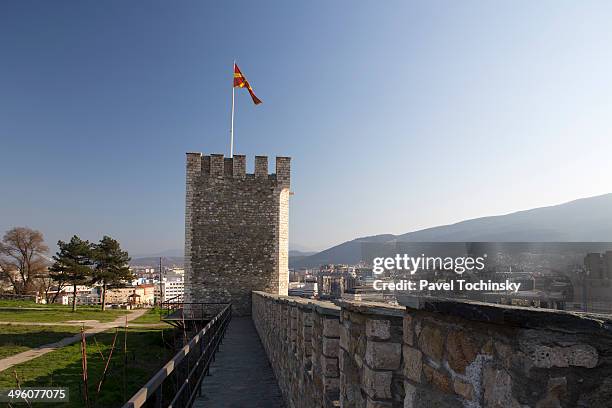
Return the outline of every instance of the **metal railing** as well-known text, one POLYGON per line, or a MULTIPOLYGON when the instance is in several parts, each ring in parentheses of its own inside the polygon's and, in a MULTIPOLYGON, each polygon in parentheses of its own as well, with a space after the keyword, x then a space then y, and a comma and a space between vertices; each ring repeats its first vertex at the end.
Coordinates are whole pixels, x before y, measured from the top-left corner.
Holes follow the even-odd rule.
POLYGON ((208 322, 226 307, 228 303, 202 302, 183 302, 181 297, 176 297, 164 302, 160 311, 160 319, 178 327, 188 326, 195 321, 199 324, 203 322, 208 322))
POLYGON ((161 315, 166 315, 171 313, 183 307, 183 295, 179 295, 164 301, 161 303, 160 308, 161 315))
POLYGON ((191 406, 195 398, 199 395, 203 378, 208 373, 210 365, 221 343, 232 316, 231 304, 225 304, 224 308, 213 317, 204 328, 200 331, 136 393, 122 408, 130 408, 148 407, 161 408, 182 408, 191 406))

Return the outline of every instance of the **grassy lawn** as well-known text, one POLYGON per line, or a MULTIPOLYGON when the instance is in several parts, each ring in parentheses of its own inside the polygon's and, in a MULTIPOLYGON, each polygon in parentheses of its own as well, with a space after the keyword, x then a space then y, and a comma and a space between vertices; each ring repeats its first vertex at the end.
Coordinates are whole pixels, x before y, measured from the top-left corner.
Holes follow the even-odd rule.
MULTIPOLYGON (((37 303, 31 300, 18 300, 0 299, 0 308, 27 308, 46 309, 50 309, 71 310, 71 305, 64 305, 55 303, 51 304, 47 304, 37 303)), ((91 309, 100 308, 100 305, 78 305, 78 308, 91 309)))
POLYGON ((0 359, 46 344, 57 342, 63 338, 72 336, 80 331, 80 328, 75 326, 31 326, 9 325, 0 325, 0 359))
MULTIPOLYGON (((42 304, 38 304, 33 301, 29 300, 16 300, 0 299, 0 307, 46 307, 47 305, 42 304)), ((56 305, 59 306, 63 306, 61 305, 56 305)))
MULTIPOLYGON (((175 353, 163 345, 161 329, 149 329, 129 328, 127 335, 127 366, 124 367, 124 331, 120 330, 108 373, 100 394, 96 390, 104 368, 104 361, 100 355, 101 351, 107 358, 113 340, 114 330, 96 335, 97 347, 93 337, 87 338, 88 388, 91 408, 102 407, 106 408, 119 407, 137 391, 175 353)), ((84 407, 82 379, 80 343, 76 343, 19 365, 0 373, 0 388, 16 387, 14 369, 22 387, 42 386, 47 387, 69 387, 70 403, 32 403, 34 407, 84 407)), ((169 329, 164 329, 164 337, 170 340, 171 334, 169 329)))
POLYGON ((99 308, 87 307, 79 307, 76 312, 72 312, 69 307, 53 305, 40 305, 44 307, 32 309, 15 307, 0 307, 0 321, 11 322, 9 321, 20 322, 60 322, 86 320, 97 320, 101 322, 107 322, 112 321, 130 312, 123 310, 107 310, 103 312, 99 308))
POLYGON ((160 314, 161 312, 159 308, 154 308, 150 309, 143 315, 134 320, 130 321, 133 323, 164 323, 164 322, 160 320, 160 314))

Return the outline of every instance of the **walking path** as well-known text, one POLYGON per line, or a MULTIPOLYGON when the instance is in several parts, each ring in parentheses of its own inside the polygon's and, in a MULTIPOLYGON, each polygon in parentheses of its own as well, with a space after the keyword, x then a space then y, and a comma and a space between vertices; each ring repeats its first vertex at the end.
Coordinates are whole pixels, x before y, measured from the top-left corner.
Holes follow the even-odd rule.
MULTIPOLYGON (((0 372, 12 367, 12 366, 23 363, 81 340, 81 334, 79 333, 73 336, 64 338, 57 342, 44 345, 23 352, 0 360, 0 372)), ((82 321, 91 327, 84 331, 86 337, 117 327, 124 327, 127 318, 128 322, 138 318, 147 312, 147 309, 138 309, 120 317, 113 321, 103 323, 91 321, 82 321)), ((22 324, 27 322, 5 322, 5 324, 22 324)), ((47 324, 33 323, 36 325, 49 325, 47 324)), ((58 323, 64 325, 67 323, 58 323)), ((76 323, 78 326, 82 323, 76 323)))
POLYGON ((193 408, 213 407, 218 408, 280 408, 284 407, 282 396, 272 369, 250 317, 233 317, 230 323, 220 349, 217 353, 210 369, 210 376, 204 377, 201 390, 201 395, 194 401, 193 408))

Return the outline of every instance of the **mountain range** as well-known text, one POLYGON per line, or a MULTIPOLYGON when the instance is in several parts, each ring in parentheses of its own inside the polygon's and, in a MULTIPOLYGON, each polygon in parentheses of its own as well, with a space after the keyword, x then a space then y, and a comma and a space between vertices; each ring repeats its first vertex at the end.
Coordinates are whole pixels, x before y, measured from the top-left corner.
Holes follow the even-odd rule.
MULTIPOLYGON (((138 255, 132 258, 130 262, 130 266, 138 266, 155 267, 159 265, 160 259, 163 265, 167 266, 184 267, 184 261, 183 250, 175 249, 173 250, 169 250, 158 253, 146 255, 138 255)), ((309 251, 289 250, 289 257, 295 261, 306 257, 315 254, 315 251, 309 251)))
POLYGON ((503 215, 471 219, 453 224, 424 229, 399 235, 385 234, 358 238, 338 245, 312 255, 295 258, 290 257, 290 268, 313 267, 329 263, 357 264, 360 260, 362 245, 366 243, 409 242, 612 242, 612 193, 603 195, 580 199, 557 205, 526 210, 503 215))

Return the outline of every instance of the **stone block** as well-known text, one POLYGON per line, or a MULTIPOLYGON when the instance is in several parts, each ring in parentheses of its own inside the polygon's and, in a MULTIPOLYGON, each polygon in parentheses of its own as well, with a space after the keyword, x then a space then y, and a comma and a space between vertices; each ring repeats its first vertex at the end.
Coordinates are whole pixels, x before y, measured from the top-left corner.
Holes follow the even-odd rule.
POLYGON ((447 339, 447 349, 449 366, 455 371, 462 374, 465 373, 465 368, 473 361, 477 354, 478 348, 470 338, 466 332, 462 330, 453 330, 449 332, 447 339))
POLYGON ((417 398, 417 391, 416 387, 412 384, 408 382, 404 382, 405 397, 404 398, 404 408, 416 408, 417 398))
POLYGON ((338 319, 328 318, 322 318, 323 326, 323 336, 328 337, 340 338, 340 323, 338 319))
POLYGON ((501 408, 518 408, 521 406, 512 394, 512 380, 510 376, 506 371, 496 369, 492 367, 486 367, 483 374, 484 403, 486 407, 501 408))
POLYGON ((564 367, 575 366, 593 368, 598 364, 598 354, 596 349, 592 346, 584 344, 580 344, 567 347, 551 347, 539 345, 535 347, 533 357, 534 365, 539 368, 564 367))
POLYGON ((439 390, 446 393, 452 393, 451 380, 447 374, 430 366, 426 364, 423 367, 423 373, 426 381, 435 387, 439 390))
POLYGON ((431 325, 427 325, 423 327, 419 336, 419 348, 427 355, 438 362, 441 362, 444 351, 444 334, 439 327, 431 325))
POLYGON ((420 350, 404 345, 403 348, 404 370, 404 375, 406 378, 418 383, 421 381, 422 365, 422 353, 420 350))
POLYGON ((406 314, 403 318, 403 342, 411 346, 414 344, 414 339, 413 320, 412 316, 406 314))
POLYGON ((453 388, 456 393, 462 397, 467 400, 472 400, 474 393, 473 385, 458 378, 455 378, 453 384, 453 388))
POLYGON ((328 357, 338 357, 339 349, 339 339, 335 338, 328 338, 324 337, 322 340, 322 354, 328 357))
POLYGON ((353 364, 352 358, 350 354, 341 348, 339 351, 339 367, 341 372, 345 373, 350 371, 353 364))
POLYGON ((359 368, 362 368, 363 366, 363 359, 360 355, 356 354, 354 356, 355 365, 359 368))
POLYGON ((372 368, 377 369, 394 370, 399 368, 401 363, 401 345, 398 343, 380 342, 368 341, 366 346, 365 359, 367 364, 372 368))
POLYGON ((350 335, 349 330, 347 326, 347 322, 343 322, 345 323, 339 325, 339 331, 340 347, 343 348, 348 351, 349 349, 349 339, 350 335))
POLYGON ((351 383, 344 381, 346 380, 341 379, 340 398, 340 406, 348 408, 365 408, 366 402, 357 383, 351 383))
POLYGON ((311 341, 312 337, 312 327, 310 326, 303 326, 303 337, 304 341, 308 342, 311 341))
POLYGON ((327 394, 331 394, 339 392, 340 382, 340 378, 324 377, 323 378, 323 392, 327 394))
POLYGON ((391 325, 389 320, 375 319, 367 319, 365 327, 366 327, 366 335, 368 339, 379 340, 388 340, 391 336, 391 325))
POLYGON ((366 393, 370 398, 379 399, 392 398, 391 388, 392 380, 392 371, 375 371, 364 365, 363 372, 362 384, 366 393))
POLYGON ((304 344, 304 355, 307 356, 311 356, 312 354, 312 344, 309 342, 308 342, 304 344))
POLYGON ((303 311, 303 325, 307 327, 311 327, 313 325, 313 321, 312 312, 303 311))
POLYGON ((323 375, 327 377, 339 377, 339 361, 337 358, 333 358, 327 357, 322 355, 320 359, 321 365, 321 370, 323 375))

